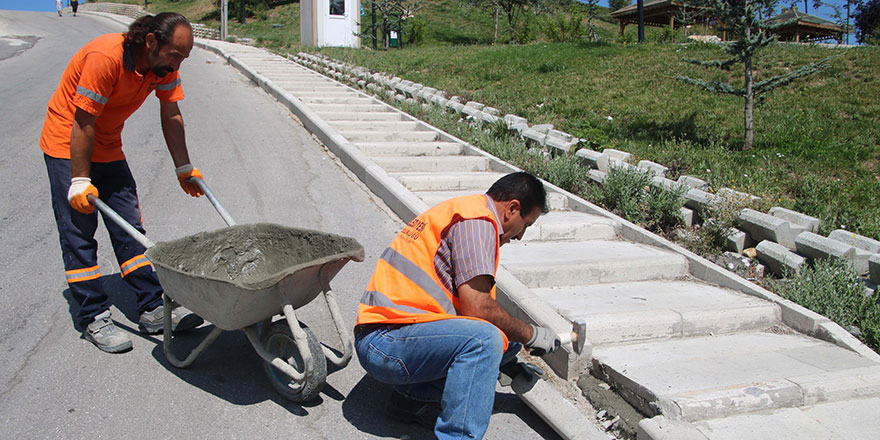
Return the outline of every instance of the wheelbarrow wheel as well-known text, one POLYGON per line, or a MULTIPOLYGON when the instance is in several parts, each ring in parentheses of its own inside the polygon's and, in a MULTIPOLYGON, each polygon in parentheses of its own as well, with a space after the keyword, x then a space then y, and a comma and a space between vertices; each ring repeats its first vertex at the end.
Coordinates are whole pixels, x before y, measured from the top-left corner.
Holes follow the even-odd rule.
MULTIPOLYGON (((306 402, 315 398, 324 386, 327 374, 327 366, 321 345, 310 329, 305 324, 299 323, 307 336, 308 346, 311 356, 311 370, 302 383, 298 383, 288 376, 274 367, 269 362, 263 362, 264 369, 273 387, 284 397, 295 402, 306 402)), ((266 350, 284 360, 295 369, 300 372, 307 371, 286 319, 282 319, 273 323, 263 331, 261 340, 266 350)))

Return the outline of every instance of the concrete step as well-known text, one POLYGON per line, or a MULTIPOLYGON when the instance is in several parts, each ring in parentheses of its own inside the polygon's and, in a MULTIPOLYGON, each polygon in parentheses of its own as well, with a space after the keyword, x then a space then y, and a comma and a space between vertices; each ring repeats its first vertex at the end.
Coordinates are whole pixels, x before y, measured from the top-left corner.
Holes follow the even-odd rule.
POLYGON ((295 95, 298 93, 307 92, 337 92, 341 89, 336 85, 323 85, 312 80, 277 80, 270 78, 278 86, 286 90, 295 95))
POLYGON ((794 408, 821 402, 880 396, 880 365, 849 350, 796 333, 777 332, 756 332, 669 340, 665 341, 593 347, 593 374, 609 383, 631 404, 649 417, 659 415, 690 422, 780 408, 794 408))
POLYGON ((309 103, 305 103, 309 108, 319 114, 323 114, 337 112, 358 112, 387 111, 389 106, 377 102, 356 104, 351 105, 327 103, 307 102, 309 103))
POLYGON ((430 142, 357 142, 356 145, 367 154, 371 156, 447 156, 460 155, 464 150, 464 145, 459 143, 451 142, 434 141, 430 142))
POLYGON ((625 282, 573 287, 532 289, 534 293, 569 320, 584 319, 587 324, 587 339, 594 345, 640 341, 657 339, 715 335, 765 329, 781 322, 780 309, 774 304, 745 294, 699 282, 674 280, 656 281, 625 282))
POLYGON ((322 112, 318 113, 322 118, 329 122, 338 121, 398 121, 405 120, 402 114, 395 112, 386 112, 374 111, 372 112, 322 112))
POLYGON ((836 440, 875 439, 880 438, 880 424, 876 423, 877 416, 880 412, 880 397, 824 403, 802 407, 763 411, 758 413, 740 415, 691 423, 684 423, 672 421, 663 416, 642 420, 639 424, 638 440, 684 439, 698 440, 772 440, 787 439, 810 440, 836 440))
POLYGON ((437 140, 439 136, 435 131, 390 131, 340 130, 344 137, 353 143, 366 142, 429 142, 437 140))
MULTIPOLYGON (((534 225, 526 230, 522 241, 558 241, 611 240, 616 237, 618 224, 613 220, 603 217, 575 211, 561 210, 555 210, 545 214, 541 215, 534 225)), ((552 200, 547 203, 553 205, 552 200)))
POLYGON ((589 241, 555 242, 513 242, 505 246, 500 263, 529 288, 580 286, 603 283, 665 279, 672 279, 688 274, 687 260, 682 256, 649 246, 629 242, 608 240, 593 240, 589 241))
POLYGON ((489 162, 488 158, 481 156, 469 156, 460 155, 456 156, 397 156, 399 157, 390 156, 374 157, 373 161, 381 167, 387 172, 402 172, 406 171, 419 172, 424 172, 487 171, 489 167, 489 162))
POLYGON ((371 98, 352 95, 352 97, 330 97, 308 96, 296 97, 308 105, 315 104, 342 104, 348 106, 350 105, 369 104, 376 102, 371 98))
POLYGON ((357 131, 374 131, 397 132, 421 131, 425 125, 417 121, 398 121, 368 120, 366 121, 330 121, 330 124, 342 132, 357 131))
MULTIPOLYGON (((433 206, 441 202, 452 198, 480 193, 485 193, 485 190, 480 191, 476 190, 463 190, 461 191, 414 191, 414 194, 423 200, 428 206, 433 206)), ((547 194, 547 202, 551 212, 547 214, 542 215, 533 227, 527 230, 526 236, 531 236, 533 230, 537 224, 543 218, 558 211, 563 211, 567 210, 567 198, 561 194, 552 192, 547 194)))
POLYGON ((485 193, 491 186, 497 180, 505 175, 505 173, 491 172, 465 172, 429 173, 402 172, 398 173, 388 173, 399 181, 406 187, 412 191, 469 191, 472 193, 485 193))
POLYGON ((327 90, 288 90, 300 99, 309 98, 361 98, 363 96, 354 91, 339 88, 333 91, 327 90))

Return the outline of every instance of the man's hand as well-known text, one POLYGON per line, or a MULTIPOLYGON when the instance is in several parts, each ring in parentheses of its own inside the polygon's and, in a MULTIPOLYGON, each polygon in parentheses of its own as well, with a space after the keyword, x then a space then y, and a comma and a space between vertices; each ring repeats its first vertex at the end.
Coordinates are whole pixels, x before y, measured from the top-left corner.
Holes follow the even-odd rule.
POLYGON ((543 356, 553 352, 560 348, 561 342, 557 335, 547 328, 531 325, 533 332, 532 338, 525 344, 531 349, 530 354, 537 356, 543 356))
POLYGON ((191 177, 202 178, 202 175, 198 169, 194 168, 190 163, 176 168, 177 177, 181 186, 186 193, 194 197, 198 197, 204 194, 199 185, 195 183, 185 181, 191 177))
POLYGON ((72 208, 83 214, 89 215, 95 212, 95 206, 86 198, 89 194, 98 197, 98 191, 96 187, 91 184, 90 178, 86 177, 73 177, 69 188, 68 197, 69 202, 72 208))

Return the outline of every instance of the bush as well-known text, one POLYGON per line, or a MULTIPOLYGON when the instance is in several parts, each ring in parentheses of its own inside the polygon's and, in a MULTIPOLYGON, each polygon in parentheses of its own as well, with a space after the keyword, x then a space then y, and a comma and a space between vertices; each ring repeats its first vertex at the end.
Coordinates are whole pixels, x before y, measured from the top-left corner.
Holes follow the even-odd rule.
POLYGON ((803 267, 798 275, 784 279, 770 282, 773 291, 784 297, 827 317, 856 335, 874 350, 880 349, 880 298, 877 294, 870 296, 864 295, 864 287, 853 274, 849 264, 842 260, 816 260, 813 265, 803 267))
POLYGON ((686 189, 679 187, 674 190, 669 190, 655 186, 651 186, 648 191, 647 197, 645 201, 646 211, 646 215, 645 224, 647 229, 654 231, 663 232, 670 231, 682 222, 680 209, 684 203, 683 195, 686 189))
POLYGON ((612 168, 606 177, 604 183, 593 188, 592 193, 593 199, 606 208, 632 222, 641 223, 644 219, 644 214, 641 208, 642 200, 646 199, 647 191, 650 180, 646 174, 633 170, 621 168, 612 168))
POLYGON ((541 21, 540 28, 544 35, 552 42, 570 42, 580 39, 585 33, 582 23, 582 18, 576 14, 567 17, 562 13, 557 15, 548 17, 541 21))
POLYGON ((406 39, 409 45, 419 45, 423 44, 425 38, 427 21, 423 17, 417 16, 406 21, 405 30, 406 39))

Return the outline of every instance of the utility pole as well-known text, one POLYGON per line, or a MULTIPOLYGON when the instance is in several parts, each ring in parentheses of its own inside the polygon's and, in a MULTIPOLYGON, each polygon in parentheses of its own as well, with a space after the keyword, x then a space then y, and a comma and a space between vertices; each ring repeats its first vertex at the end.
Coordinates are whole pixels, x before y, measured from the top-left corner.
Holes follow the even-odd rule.
POLYGON ((228 8, 228 0, 221 0, 221 27, 220 32, 221 36, 221 40, 226 41, 228 34, 227 18, 228 8))
POLYGON ((240 20, 239 20, 241 24, 245 24, 246 22, 246 0, 241 0, 240 13, 240 20))
POLYGON ((376 0, 371 1, 372 19, 372 46, 373 50, 377 50, 377 32, 376 9, 376 0))
POLYGON ((644 15, 643 0, 637 0, 638 20, 638 43, 645 43, 644 15))

